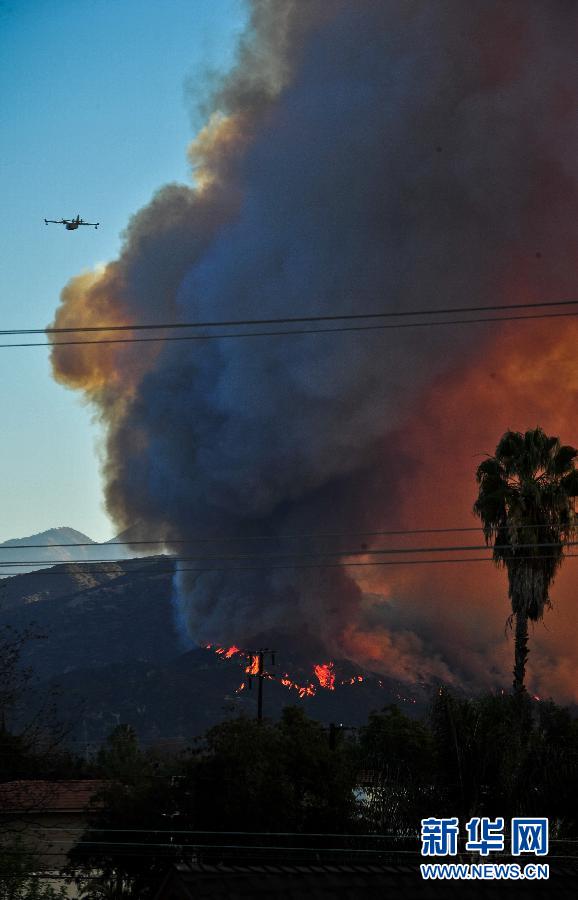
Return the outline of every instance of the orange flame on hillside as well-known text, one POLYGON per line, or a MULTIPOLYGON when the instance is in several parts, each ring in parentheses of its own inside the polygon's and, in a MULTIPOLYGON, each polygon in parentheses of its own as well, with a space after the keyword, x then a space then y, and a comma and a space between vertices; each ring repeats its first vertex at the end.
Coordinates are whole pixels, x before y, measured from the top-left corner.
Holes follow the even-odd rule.
POLYGON ((318 680, 321 687, 328 690, 335 690, 335 680, 334 663, 330 661, 329 663, 314 665, 314 673, 318 680))
MULTIPOLYGON (((319 683, 319 687, 328 690, 335 690, 337 683, 341 686, 357 684, 367 680, 364 676, 359 674, 337 682, 336 679, 334 662, 330 662, 313 665, 313 671, 319 683)), ((222 659, 230 659, 235 656, 240 655, 245 656, 249 661, 244 670, 247 675, 252 676, 259 675, 259 659, 258 655, 250 656, 235 645, 228 647, 220 647, 209 644, 203 644, 204 649, 211 650, 222 659)), ((278 679, 278 683, 297 693, 300 699, 316 696, 318 688, 314 683, 300 684, 292 680, 288 673, 283 673, 278 679)), ((236 690, 236 694, 247 689, 247 682, 242 682, 236 690)), ((268 673, 263 673, 267 679, 275 680, 275 675, 268 673)))
POLYGON ((282 685, 298 692, 300 698, 316 696, 316 688, 312 683, 304 686, 293 682, 286 673, 281 677, 280 682, 282 685))
POLYGON ((251 656, 249 663, 245 668, 245 672, 250 675, 255 675, 259 674, 259 656, 251 656))
POLYGON ((218 654, 221 655, 225 658, 229 659, 234 655, 240 652, 239 648, 234 645, 228 648, 218 648, 214 651, 218 654))

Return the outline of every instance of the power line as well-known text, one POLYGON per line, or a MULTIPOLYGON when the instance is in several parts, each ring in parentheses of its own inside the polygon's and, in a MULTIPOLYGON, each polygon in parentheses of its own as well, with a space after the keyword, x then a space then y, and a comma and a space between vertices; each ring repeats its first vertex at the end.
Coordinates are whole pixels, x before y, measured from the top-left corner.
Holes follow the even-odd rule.
MULTIPOLYGON (((176 562, 193 562, 211 560, 234 561, 256 559, 260 560, 296 558, 341 557, 414 554, 446 552, 461 552, 487 550, 511 550, 512 544, 499 544, 492 546, 480 544, 478 545, 459 545, 449 546, 357 549, 344 549, 337 551, 294 552, 225 555, 221 554, 206 556, 167 556, 166 558, 176 562)), ((61 565, 105 564, 118 565, 123 562, 131 562, 136 559, 137 563, 153 561, 156 557, 142 558, 126 557, 122 559, 82 560, 75 561, 51 560, 6 560, 1 562, 0 566, 45 565, 61 565)), ((552 542, 521 544, 517 545, 516 549, 548 549, 578 546, 578 541, 552 542)), ((544 558, 541 554, 537 558, 544 558)))
POLYGON ((140 338, 117 338, 94 340, 84 340, 45 342, 14 343, 0 344, 0 349, 38 347, 51 347, 108 344, 127 344, 149 342, 199 341, 261 337, 273 337, 297 335, 317 335, 333 333, 358 332, 425 327, 502 322, 570 317, 578 316, 578 311, 562 313, 548 313, 519 316, 506 316, 457 319, 442 321, 427 321, 404 323, 350 326, 334 328, 306 329, 298 329, 274 331, 243 332, 177 336, 163 336, 140 338))
MULTIPOLYGON (((132 557, 86 560, 64 560, 60 559, 50 560, 6 560, 0 563, 1 566, 42 565, 50 564, 59 565, 109 564, 118 565, 123 562, 152 563, 156 559, 169 559, 175 562, 183 562, 213 560, 237 561, 247 559, 313 558, 317 557, 387 555, 439 552, 464 552, 478 550, 505 550, 512 549, 512 544, 498 544, 494 545, 480 544, 478 545, 460 545, 419 547, 342 549, 338 551, 293 552, 273 553, 249 553, 229 555, 219 554, 208 556, 180 556, 174 555, 142 557, 132 557)), ((572 547, 578 545, 578 541, 548 541, 550 542, 519 544, 515 546, 517 550, 572 547)), ((541 554, 534 558, 544 558, 541 554)))
MULTIPOLYGON (((348 562, 283 565, 208 567, 174 567, 163 569, 150 567, 148 570, 124 571, 117 577, 123 577, 130 574, 144 576, 171 575, 182 572, 196 572, 200 574, 211 572, 232 572, 255 571, 292 570, 339 568, 401 566, 409 566, 443 564, 460 564, 478 562, 495 562, 491 557, 472 557, 457 559, 399 560, 347 563, 348 562)), ((63 577, 71 575, 75 572, 65 571, 57 571, 61 564, 53 568, 45 570, 41 570, 43 577, 51 575, 63 577)), ((559 558, 555 556, 539 555, 533 556, 503 558, 499 562, 506 562, 510 559, 523 560, 537 559, 542 560, 559 558)), ((77 574, 115 574, 115 571, 100 568, 93 570, 83 569, 77 574)), ((9 577, 24 577, 31 575, 39 574, 39 572, 20 573, 12 573, 8 571, 1 571, 0 563, 0 574, 9 577)), ((565 553, 563 559, 576 558, 578 554, 565 553)), ((78 563, 65 563, 66 566, 79 565, 78 563)))
MULTIPOLYGON (((271 832, 237 831, 200 830, 186 829, 154 829, 122 828, 118 829, 94 827, 95 828, 83 828, 83 833, 117 833, 174 835, 179 834, 238 836, 285 837, 315 838, 322 837, 360 840, 365 839, 373 840, 392 839, 405 840, 418 839, 418 834, 406 836, 393 833, 367 834, 304 832, 271 832)), ((42 832, 63 831, 68 834, 71 829, 60 827, 42 827, 42 832)), ((571 839, 563 843, 578 842, 571 839)), ((550 839, 550 843, 556 842, 556 839, 550 839)), ((564 839, 558 839, 559 843, 564 839)))
MULTIPOLYGON (((372 840, 379 841, 383 839, 404 840, 419 840, 418 832, 407 835, 402 835, 390 832, 375 834, 359 833, 361 834, 321 832, 271 832, 237 831, 198 830, 188 829, 152 829, 122 828, 118 829, 101 827, 88 828, 84 827, 82 833, 119 833, 175 835, 180 834, 238 836, 264 837, 337 838, 345 840, 372 840)), ((77 834, 76 826, 69 828, 46 826, 40 826, 43 832, 62 831, 69 833, 74 829, 77 834)), ((550 838, 548 843, 562 843, 567 844, 578 843, 578 839, 550 838)), ((505 834, 511 833, 507 829, 505 834)))
MULTIPOLYGON (((86 847, 85 854, 103 857, 126 856, 161 856, 170 855, 158 851, 217 850, 241 850, 251 853, 255 851, 286 851, 291 853, 306 852, 318 855, 325 853, 334 853, 357 854, 369 856, 396 856, 400 854, 419 856, 421 851, 416 850, 347 848, 274 846, 270 845, 237 845, 196 843, 196 844, 171 843, 165 844, 156 843, 110 842, 76 842, 71 850, 80 847, 86 847), (132 850, 124 850, 130 846, 132 850)), ((40 858, 55 856, 60 857, 65 855, 62 850, 39 850, 40 858)), ((13 856, 25 856, 31 853, 28 849, 14 850, 6 848, 3 853, 13 856)), ((572 856, 554 856, 550 854, 548 858, 563 858, 576 859, 572 856)), ((498 856, 505 854, 494 854, 498 856)))
MULTIPOLYGON (((121 850, 121 855, 146 855, 154 848, 173 851, 210 849, 255 851, 259 850, 301 852, 306 852, 318 854, 331 852, 336 853, 379 855, 390 855, 403 854, 420 855, 418 850, 395 850, 360 848, 277 846, 249 844, 210 844, 202 842, 191 844, 180 843, 138 842, 77 841, 72 848, 87 847, 86 854, 94 853, 103 856, 115 855, 117 848, 131 847, 144 849, 129 851, 121 850)), ((12 850, 8 848, 2 852, 12 855, 25 855, 31 852, 25 849, 16 849, 12 850)), ((62 851, 40 850, 40 857, 53 856, 63 856, 62 851)))
MULTIPOLYGON (((38 543, 14 544, 7 542, 0 544, 0 551, 7 550, 85 547, 132 546, 204 543, 230 543, 250 541, 295 540, 318 538, 393 536, 478 532, 482 531, 482 525, 477 526, 383 530, 331 532, 309 532, 297 534, 281 534, 196 537, 177 539, 167 537, 142 540, 113 540, 106 542, 75 542, 42 544, 38 543)), ((553 527, 552 524, 536 524, 534 525, 518 525, 515 530, 530 529, 536 530, 553 527)), ((80 562, 63 560, 62 562, 80 562)))
MULTIPOLYGON (((86 847, 86 853, 107 857, 116 855, 129 856, 149 855, 153 849, 174 851, 193 850, 231 850, 251 852, 258 851, 268 851, 296 853, 313 853, 320 855, 328 853, 355 854, 367 856, 422 856, 418 849, 413 850, 401 849, 338 847, 318 847, 260 844, 224 844, 220 843, 210 844, 202 842, 187 844, 183 843, 125 842, 103 842, 77 841, 72 849, 86 847), (138 848, 143 849, 124 850, 125 847, 138 848)), ((40 850, 40 857, 63 856, 61 850, 40 850)), ((31 851, 24 849, 7 849, 4 852, 12 856, 27 855, 31 851)), ((549 854, 548 859, 578 859, 576 855, 549 854)), ((509 858, 512 854, 505 852, 493 854, 499 858, 509 858)), ((405 839, 413 842, 415 838, 409 837, 405 839)))
POLYGON ((360 319, 397 318, 413 316, 440 315, 520 309, 578 306, 578 299, 574 300, 546 301, 524 303, 483 305, 474 307, 451 307, 445 308, 362 313, 333 314, 302 316, 192 322, 180 322, 140 324, 120 324, 97 326, 49 327, 41 328, 0 330, 0 335, 91 333, 97 332, 194 328, 207 327, 228 327, 283 324, 294 324, 333 321, 343 321, 360 319))

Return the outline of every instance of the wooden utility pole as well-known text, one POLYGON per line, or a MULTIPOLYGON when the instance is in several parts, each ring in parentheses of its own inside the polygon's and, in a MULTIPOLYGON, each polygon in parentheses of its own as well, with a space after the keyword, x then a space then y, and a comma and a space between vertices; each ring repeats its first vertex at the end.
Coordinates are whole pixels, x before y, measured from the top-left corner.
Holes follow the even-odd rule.
POLYGON ((276 651, 268 648, 258 648, 260 649, 246 651, 246 655, 249 662, 246 671, 249 690, 252 689, 252 679, 257 677, 258 681, 257 714, 257 719, 260 723, 263 718, 263 683, 264 679, 271 679, 276 677, 275 673, 265 671, 265 658, 266 654, 270 654, 271 658, 271 665, 275 666, 275 655, 276 651))
POLYGON ((334 723, 329 723, 329 746, 331 750, 336 750, 338 743, 338 735, 344 732, 357 730, 352 726, 344 726, 341 722, 338 726, 334 723))

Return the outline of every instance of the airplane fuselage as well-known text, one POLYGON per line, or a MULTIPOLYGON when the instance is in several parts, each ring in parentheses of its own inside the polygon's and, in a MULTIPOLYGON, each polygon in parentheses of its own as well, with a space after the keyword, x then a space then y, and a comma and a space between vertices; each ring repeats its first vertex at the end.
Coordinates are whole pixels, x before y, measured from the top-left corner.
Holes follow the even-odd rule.
POLYGON ((74 219, 68 220, 64 219, 56 220, 50 220, 44 218, 45 224, 61 224, 65 226, 66 230, 72 231, 73 230, 77 230, 81 225, 90 226, 97 228, 100 223, 86 222, 78 216, 74 219))

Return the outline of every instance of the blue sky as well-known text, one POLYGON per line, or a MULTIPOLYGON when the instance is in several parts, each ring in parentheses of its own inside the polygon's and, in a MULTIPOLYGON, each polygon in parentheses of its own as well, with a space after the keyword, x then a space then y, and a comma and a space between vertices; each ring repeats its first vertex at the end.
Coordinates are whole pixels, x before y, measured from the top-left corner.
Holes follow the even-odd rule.
MULTIPOLYGON (((0 192, 3 200, 0 224, 0 328, 43 327, 52 319, 60 291, 70 277, 116 256, 127 220, 163 183, 190 181, 185 149, 202 122, 194 102, 204 94, 212 72, 227 68, 233 59, 235 43, 247 15, 243 0, 166 0, 162 3, 139 0, 13 0, 0 5, 0 95, 3 114, 0 123, 0 192), (67 233, 61 226, 45 226, 42 219, 77 215, 102 223, 100 228, 67 233)), ((3 420, 0 454, 1 491, 0 540, 28 535, 60 524, 77 528, 97 540, 112 538, 115 530, 103 511, 98 459, 99 429, 76 395, 52 382, 47 349, 39 348, 0 350, 3 420)))

